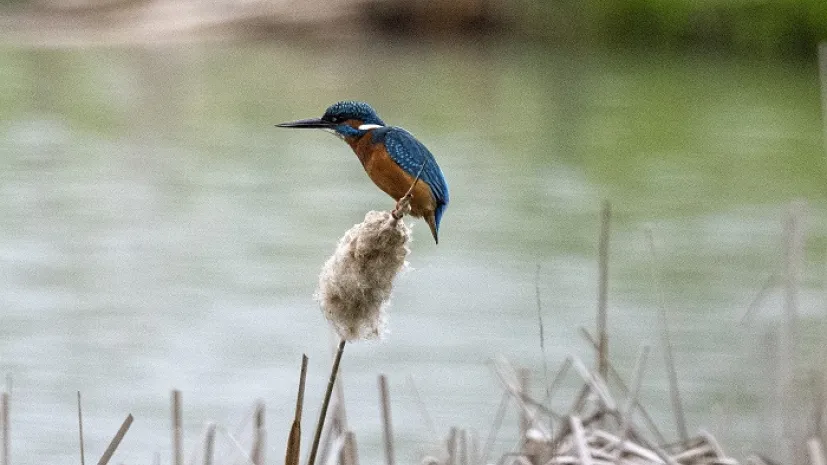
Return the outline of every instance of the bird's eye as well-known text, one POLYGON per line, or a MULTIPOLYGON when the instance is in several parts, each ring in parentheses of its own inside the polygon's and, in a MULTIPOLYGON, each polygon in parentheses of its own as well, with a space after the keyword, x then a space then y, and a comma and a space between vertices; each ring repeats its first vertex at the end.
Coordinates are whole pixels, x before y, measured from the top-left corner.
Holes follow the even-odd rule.
POLYGON ((341 118, 337 116, 332 116, 330 119, 331 122, 333 123, 337 123, 341 122, 341 118))

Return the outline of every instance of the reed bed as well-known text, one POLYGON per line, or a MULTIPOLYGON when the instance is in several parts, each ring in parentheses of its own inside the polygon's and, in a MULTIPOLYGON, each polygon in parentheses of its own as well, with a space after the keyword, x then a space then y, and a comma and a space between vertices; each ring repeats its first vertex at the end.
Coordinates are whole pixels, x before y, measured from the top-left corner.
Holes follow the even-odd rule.
MULTIPOLYGON (((660 276, 654 263, 657 251, 652 233, 647 230, 647 242, 652 257, 651 282, 659 296, 660 347, 666 365, 674 424, 667 427, 678 432, 676 440, 669 440, 639 399, 652 347, 642 344, 629 380, 624 379, 609 356, 608 301, 607 289, 610 206, 605 203, 601 217, 597 318, 595 334, 582 327, 580 333, 593 350, 593 364, 570 354, 550 379, 546 360, 541 298, 537 284, 537 304, 540 345, 544 360, 542 389, 530 389, 532 372, 500 356, 490 363, 492 375, 501 384, 503 395, 494 422, 483 443, 473 429, 454 426, 445 431, 443 446, 437 453, 423 457, 420 463, 431 465, 736 465, 740 464, 709 431, 699 430, 691 434, 686 424, 669 335, 668 316, 659 288, 660 276), (492 452, 509 406, 515 407, 520 417, 513 450, 497 455, 492 452), (561 399, 561 383, 573 377, 578 385, 570 399, 561 399), (553 410, 552 405, 570 405, 566 412, 553 410), (543 398, 532 397, 532 390, 543 392, 543 398)), ((284 465, 359 465, 360 461, 356 433, 349 428, 345 411, 344 388, 336 376, 346 341, 375 336, 391 293, 392 276, 381 283, 386 289, 381 296, 363 294, 374 310, 355 316, 350 303, 344 311, 333 312, 334 318, 345 318, 344 323, 331 325, 340 339, 334 350, 334 361, 307 459, 302 460, 302 418, 308 362, 306 355, 301 360, 294 417, 275 420, 291 422, 290 435, 275 442, 285 444, 284 465), (352 328, 371 328, 368 332, 352 328)), ((208 423, 188 461, 184 459, 182 428, 183 404, 181 391, 171 391, 171 463, 175 465, 228 464, 265 465, 266 437, 265 404, 259 401, 250 415, 251 437, 243 442, 217 423, 208 423), (217 454, 219 437, 232 446, 229 453, 217 454)), ((787 342, 778 348, 778 364, 787 363, 793 358, 797 312, 796 304, 802 258, 805 206, 800 202, 791 203, 785 215, 784 258, 779 276, 771 278, 758 294, 743 320, 748 322, 772 286, 784 290, 784 323, 777 328, 787 342)), ((772 459, 755 453, 742 460, 745 465, 827 465, 822 430, 804 433, 795 426, 800 423, 790 407, 774 418, 783 428, 772 459)), ((354 244, 389 235, 403 240, 384 242, 393 256, 386 269, 394 276, 403 266, 407 252, 407 229, 390 213, 380 216, 369 214, 361 228, 371 230, 358 240, 339 243, 354 251, 354 244)), ((379 374, 378 383, 386 465, 396 465, 391 396, 387 377, 379 374)), ((11 465, 8 415, 12 401, 10 380, 0 399, 0 465, 11 465)), ((791 367, 777 372, 777 405, 792 405, 796 400, 792 391, 794 374, 791 367)), ((109 463, 134 420, 130 413, 96 463, 103 465, 109 463)), ((822 386, 815 383, 815 425, 821 425, 825 394, 822 386)), ((85 463, 81 393, 77 394, 80 464, 85 463)), ((432 436, 439 436, 412 379, 409 380, 432 436)), ((376 254, 336 253, 340 256, 376 261, 376 254)), ((352 274, 362 268, 345 263, 333 275, 352 274)), ((335 291, 341 296, 350 292, 337 276, 335 291)), ((335 305, 342 305, 342 298, 335 298, 335 305)), ((350 280, 362 282, 361 276, 350 280)))

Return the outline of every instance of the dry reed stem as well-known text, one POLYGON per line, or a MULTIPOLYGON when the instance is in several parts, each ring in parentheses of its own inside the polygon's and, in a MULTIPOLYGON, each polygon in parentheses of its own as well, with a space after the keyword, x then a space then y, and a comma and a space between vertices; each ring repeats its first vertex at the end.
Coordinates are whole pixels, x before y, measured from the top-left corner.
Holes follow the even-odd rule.
POLYGON ((263 402, 259 402, 256 409, 255 414, 253 437, 253 442, 251 447, 250 460, 253 465, 263 465, 265 460, 266 431, 265 420, 265 405, 263 402))
MULTIPOLYGON (((348 425, 344 392, 344 384, 343 375, 341 372, 337 377, 337 381, 334 387, 334 394, 331 400, 331 406, 332 412, 328 427, 324 429, 320 447, 319 460, 327 465, 335 454, 337 462, 329 465, 336 465, 344 460, 343 449, 344 433, 349 429, 348 425), (337 450, 332 450, 332 447, 338 444, 337 450)), ((332 336, 330 339, 330 345, 331 355, 335 357, 340 339, 335 330, 328 333, 332 336)))
POLYGON ((311 448, 310 456, 307 463, 309 465, 314 465, 316 458, 321 437, 322 430, 323 430, 327 412, 338 371, 342 355, 346 344, 346 340, 342 339, 339 344, 334 361, 324 399, 321 407, 313 442, 311 448))
POLYGON ((612 397, 610 392, 604 380, 596 373, 590 371, 580 359, 576 357, 572 357, 573 366, 578 373, 583 379, 594 394, 597 395, 606 409, 612 411, 616 410, 616 403, 612 397))
POLYGON ((706 444, 679 453, 671 456, 674 461, 681 462, 685 462, 691 459, 709 454, 715 452, 714 447, 708 444, 706 444))
POLYGON ((702 428, 699 432, 699 435, 705 442, 707 444, 713 448, 713 451, 717 457, 721 458, 726 457, 726 453, 718 442, 712 434, 702 428))
POLYGON ((358 453, 357 444, 356 440, 355 433, 351 431, 347 431, 344 433, 343 454, 344 461, 343 465, 359 465, 358 453))
POLYGON ((394 450, 394 443, 389 396, 386 375, 382 374, 378 378, 378 382, 380 398, 380 404, 382 416, 384 445, 387 465, 395 465, 394 450))
POLYGON ((827 460, 824 453, 823 447, 820 440, 815 437, 811 438, 807 441, 807 446, 811 465, 827 465, 827 460))
POLYGON ((768 296, 771 289, 780 283, 780 277, 774 274, 770 274, 764 283, 745 311, 740 320, 741 325, 746 325, 751 322, 752 318, 766 298, 768 296))
POLYGON ((620 442, 616 445, 620 446, 612 457, 612 461, 616 461, 619 459, 628 435, 629 426, 632 422, 632 418, 635 406, 639 404, 639 392, 642 384, 643 376, 648 355, 650 348, 648 345, 643 345, 641 349, 635 365, 633 383, 626 402, 621 413, 620 442))
POLYGON ((421 396, 415 381, 412 375, 408 375, 406 379, 414 396, 417 407, 427 427, 431 439, 436 439, 437 433, 433 421, 425 404, 421 396))
MULTIPOLYGON (((333 406, 334 410, 334 420, 341 433, 343 433, 348 430, 348 426, 344 390, 344 384, 340 374, 337 382, 335 385, 335 397, 333 406)), ((337 348, 335 340, 331 348, 333 354, 335 355, 337 348)))
MULTIPOLYGON (((669 465, 679 465, 676 461, 672 459, 670 455, 663 450, 659 445, 654 443, 644 436, 639 433, 636 429, 635 426, 630 424, 629 429, 630 434, 635 438, 635 440, 650 450, 662 460, 669 465)), ((625 444, 630 444, 630 441, 625 444)))
POLYGON ((608 292, 608 270, 610 231, 611 210, 611 206, 608 201, 604 201, 601 212, 601 222, 598 259, 599 259, 599 278, 597 324, 598 350, 597 358, 598 372, 603 379, 606 379, 608 374, 608 343, 607 320, 608 292))
POLYGON ((0 459, 2 459, 2 465, 10 465, 10 428, 9 419, 10 397, 9 392, 3 392, 0 396, 0 421, 2 429, 2 435, 3 439, 2 446, 2 450, 0 454, 0 459))
POLYGON ((98 465, 106 465, 109 461, 114 453, 133 422, 133 417, 130 412, 126 418, 106 449, 98 462, 98 465))
POLYGON ((323 460, 323 465, 341 465, 345 463, 344 449, 345 435, 345 430, 341 434, 330 440, 327 448, 328 452, 327 455, 321 457, 319 460, 323 460))
POLYGON ((80 457, 81 465, 85 465, 84 439, 83 432, 82 410, 81 403, 81 392, 77 390, 77 401, 78 417, 79 435, 80 457))
POLYGON ((645 232, 650 255, 651 278, 658 303, 659 313, 659 323, 664 353, 665 364, 669 381, 670 395, 679 438, 683 441, 688 441, 688 435, 681 397, 679 389, 676 369, 673 354, 673 350, 669 332, 668 321, 666 312, 665 299, 660 281, 660 276, 657 269, 657 256, 652 229, 648 226, 645 232))
POLYGON ((574 442, 577 450, 581 465, 593 465, 592 458, 585 437, 583 426, 580 420, 577 416, 569 416, 569 424, 574 437, 574 442))
POLYGON ((300 458, 301 430, 301 420, 303 409, 303 402, 308 361, 308 357, 303 354, 302 359, 296 405, 294 413, 294 417, 288 439, 285 457, 285 465, 299 465, 300 458))
MULTIPOLYGON (((823 421, 825 401, 824 396, 824 386, 823 381, 824 375, 816 370, 812 370, 811 373, 810 385, 812 397, 813 411, 811 436, 819 439, 823 437, 823 430, 822 425, 823 421)), ((823 353, 827 348, 822 348, 823 353)))
MULTIPOLYGON (((823 135, 823 146, 825 149, 825 154, 827 154, 827 42, 821 42, 818 47, 818 59, 820 82, 821 108, 823 135)), ((823 443, 827 441, 827 434, 823 433, 818 436, 823 443)), ((827 370, 824 373, 825 378, 823 382, 827 387, 827 370)), ((827 262, 825 262, 825 268, 827 271, 827 262)), ((827 356, 827 351, 821 355, 827 356)), ((823 346, 827 349, 827 343, 823 346)))
POLYGON ((526 401, 527 397, 521 391, 518 378, 514 368, 509 361, 502 357, 498 357, 493 360, 492 368, 499 379, 506 389, 508 393, 512 396, 520 410, 520 415, 528 418, 528 424, 537 428, 545 435, 550 434, 544 425, 536 421, 536 413, 529 408, 526 401))
POLYGON ((820 82, 821 104, 822 113, 823 135, 825 146, 827 149, 827 42, 823 42, 819 44, 818 51, 818 58, 820 82))
POLYGON ((483 450, 481 459, 479 463, 483 464, 487 464, 491 452, 507 408, 511 396, 507 388, 504 391, 493 422, 488 434, 483 450))
POLYGON ((555 375, 546 391, 546 399, 544 399, 543 404, 547 403, 550 405, 556 390, 565 377, 568 372, 568 370, 571 366, 571 357, 567 356, 558 371, 555 375))
POLYGON ((525 442, 525 438, 528 431, 532 425, 533 416, 524 400, 529 398, 530 381, 531 377, 531 371, 526 368, 520 368, 518 371, 518 384, 517 389, 523 406, 520 411, 519 433, 519 437, 521 441, 525 442))
POLYGON ((182 429, 182 414, 181 391, 173 389, 171 399, 172 421, 173 463, 173 465, 183 465, 183 452, 182 429))
POLYGON ((470 465, 469 462, 467 438, 467 434, 466 430, 461 428, 458 432, 458 461, 460 465, 470 465))
POLYGON ((245 451, 241 444, 238 440, 234 435, 224 428, 220 426, 216 426, 216 430, 224 434, 224 436, 228 439, 230 443, 236 450, 240 455, 245 465, 255 465, 252 460, 252 459, 245 451))
POLYGON ((591 434, 609 443, 619 444, 622 442, 622 452, 636 455, 641 458, 657 463, 667 463, 668 458, 668 454, 665 453, 659 454, 653 450, 649 446, 643 447, 631 441, 620 441, 622 439, 615 435, 602 430, 596 430, 591 434))
MULTIPOLYGON (((642 404, 638 403, 637 406, 640 413, 650 432, 655 436, 658 443, 665 443, 666 439, 660 431, 651 416, 642 404)), ((620 388, 621 394, 625 395, 629 395, 630 390, 624 379, 616 369, 610 362, 609 365, 609 372, 615 384, 620 388)), ((597 349, 597 343, 590 333, 585 328, 581 327, 580 330, 581 335, 585 338, 596 351, 597 349)))
POLYGON ((780 333, 778 348, 777 384, 779 416, 782 426, 781 455, 794 460, 802 455, 794 445, 797 438, 796 424, 797 410, 794 395, 794 371, 796 347, 796 336, 798 297, 798 290, 803 258, 803 235, 804 203, 797 200, 788 206, 784 222, 784 316, 780 333))
POLYGON ((204 448, 203 465, 212 465, 213 462, 215 437, 216 426, 214 422, 209 422, 206 426, 203 448, 204 448))
POLYGON ((469 445, 469 461, 470 465, 479 465, 480 463, 479 435, 476 430, 472 429, 470 432, 469 445))
POLYGON ((459 465, 457 461, 457 443, 458 427, 450 427, 447 443, 448 456, 447 463, 449 465, 459 465))
POLYGON ((541 266, 538 264, 536 268, 535 281, 535 293, 538 321, 540 345, 543 367, 543 371, 545 390, 545 398, 544 402, 549 401, 550 403, 549 371, 545 343, 545 333, 542 315, 542 303, 540 291, 540 274, 541 266))

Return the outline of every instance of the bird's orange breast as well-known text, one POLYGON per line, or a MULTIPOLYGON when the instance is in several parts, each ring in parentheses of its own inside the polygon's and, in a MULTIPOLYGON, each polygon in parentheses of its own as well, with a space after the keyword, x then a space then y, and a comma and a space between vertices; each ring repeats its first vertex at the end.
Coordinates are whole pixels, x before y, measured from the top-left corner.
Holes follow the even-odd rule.
MULTIPOLYGON (((407 193, 414 181, 414 177, 409 174, 393 161, 382 144, 373 144, 369 134, 350 144, 363 166, 367 174, 378 187, 397 201, 407 193)), ((428 216, 429 213, 433 213, 436 207, 436 203, 430 188, 426 182, 420 179, 416 185, 411 203, 411 214, 416 217, 428 216)))

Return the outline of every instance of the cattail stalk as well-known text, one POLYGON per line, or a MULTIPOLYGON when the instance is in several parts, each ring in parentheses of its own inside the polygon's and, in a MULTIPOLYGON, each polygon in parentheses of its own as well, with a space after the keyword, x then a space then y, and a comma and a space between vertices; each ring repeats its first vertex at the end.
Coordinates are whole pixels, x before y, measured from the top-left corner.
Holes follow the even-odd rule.
POLYGON ((339 344, 332 368, 327 388, 322 405, 313 442, 311 448, 310 455, 307 464, 314 465, 327 412, 338 371, 342 355, 346 344, 346 340, 342 339, 339 344))

